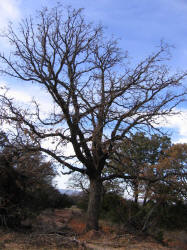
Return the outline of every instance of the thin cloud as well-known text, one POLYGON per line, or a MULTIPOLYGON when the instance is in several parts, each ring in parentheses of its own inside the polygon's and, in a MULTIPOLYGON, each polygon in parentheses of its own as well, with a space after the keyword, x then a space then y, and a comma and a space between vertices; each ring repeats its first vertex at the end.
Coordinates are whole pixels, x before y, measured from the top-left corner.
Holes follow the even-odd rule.
POLYGON ((187 143, 187 124, 186 126, 187 118, 187 109, 183 109, 179 114, 172 116, 166 117, 163 119, 161 119, 157 122, 159 122, 159 126, 168 129, 166 128, 173 129, 175 134, 173 134, 174 139, 173 140, 174 143, 187 143))
POLYGON ((19 10, 20 1, 16 0, 9 0, 3 1, 5 0, 0 0, 0 26, 2 27, 6 27, 9 21, 15 21, 20 19, 21 15, 20 8, 19 10))
MULTIPOLYGON (((2 33, 6 30, 9 23, 10 22, 14 23, 20 20, 21 16, 20 6, 21 0, 0 0, 0 32, 2 33)), ((0 43, 1 48, 5 48, 5 49, 9 47, 9 44, 6 39, 2 39, 1 38, 0 43)))
MULTIPOLYGON (((15 100, 25 104, 31 102, 32 98, 26 91, 22 91, 11 89, 8 90, 8 95, 10 98, 14 98, 15 100)), ((5 81, 0 81, 0 94, 4 94, 7 91, 8 85, 5 81)))

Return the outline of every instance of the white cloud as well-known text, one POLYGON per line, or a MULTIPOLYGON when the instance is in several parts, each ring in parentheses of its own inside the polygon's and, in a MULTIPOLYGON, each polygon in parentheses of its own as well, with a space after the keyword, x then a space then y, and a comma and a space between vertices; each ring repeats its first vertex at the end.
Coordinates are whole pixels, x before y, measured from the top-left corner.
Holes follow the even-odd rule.
POLYGON ((35 106, 32 102, 34 100, 39 104, 40 108, 41 115, 45 117, 45 115, 46 115, 53 111, 53 104, 51 100, 49 95, 43 90, 38 86, 35 86, 31 85, 26 87, 22 87, 20 90, 20 85, 14 86, 5 81, 0 81, 0 94, 4 94, 8 89, 8 91, 6 95, 9 97, 14 99, 16 103, 20 104, 29 105, 31 108, 31 102, 33 106, 34 108, 35 106))
MULTIPOLYGON (((9 91, 8 89, 8 96, 11 98, 13 98, 17 101, 23 103, 28 103, 32 101, 32 96, 31 96, 24 91, 22 91, 10 89, 9 91)), ((0 94, 2 94, 6 92, 8 87, 8 85, 5 81, 1 81, 0 84, 0 94)))
MULTIPOLYGON (((0 31, 1 33, 5 31, 7 28, 9 22, 15 23, 17 21, 21 18, 21 12, 19 7, 20 7, 21 0, 0 0, 0 31)), ((5 49, 9 47, 9 43, 6 38, 0 40, 0 42, 1 48, 5 49)))
POLYGON ((26 92, 20 91, 11 91, 10 89, 9 93, 9 97, 10 96, 17 100, 17 101, 27 103, 32 101, 32 97, 27 94, 26 92))
POLYGON ((1 89, 0 93, 2 93, 5 88, 7 87, 7 83, 3 81, 1 81, 0 84, 0 89, 1 89))
POLYGON ((0 0, 0 25, 3 29, 7 25, 9 21, 13 21, 17 20, 21 17, 20 8, 19 10, 20 0, 0 0))
POLYGON ((53 183, 56 184, 57 188, 60 189, 66 189, 68 185, 68 181, 70 177, 70 175, 64 175, 60 174, 60 170, 59 172, 59 175, 58 175, 54 178, 53 183))
POLYGON ((161 126, 166 128, 175 129, 173 130, 177 131, 177 136, 173 136, 175 137, 178 138, 173 141, 175 143, 187 143, 187 109, 182 109, 184 110, 181 110, 180 114, 177 114, 173 116, 167 117, 165 119, 161 119, 160 122, 159 126, 161 126))

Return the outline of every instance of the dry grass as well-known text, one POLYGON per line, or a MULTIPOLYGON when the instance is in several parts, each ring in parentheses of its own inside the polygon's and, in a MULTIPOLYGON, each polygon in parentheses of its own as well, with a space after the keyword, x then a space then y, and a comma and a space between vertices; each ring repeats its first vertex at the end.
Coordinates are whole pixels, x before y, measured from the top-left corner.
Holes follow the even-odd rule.
POLYGON ((13 233, 7 233, 6 231, 2 232, 1 230, 0 245, 0 250, 5 250, 3 249, 12 250, 36 250, 34 249, 45 250, 70 249, 79 249, 79 241, 78 241, 72 237, 66 237, 61 235, 55 234, 46 234, 32 233, 28 234, 12 232, 13 233))
POLYGON ((70 250, 77 249, 84 250, 88 249, 97 250, 115 250, 113 249, 126 250, 132 249, 135 250, 147 249, 155 250, 174 249, 183 250, 187 249, 187 232, 167 232, 164 236, 164 240, 167 247, 160 244, 150 237, 146 237, 125 233, 119 226, 103 221, 100 222, 101 227, 99 232, 93 231, 85 233, 85 216, 81 211, 74 208, 75 209, 67 209, 51 211, 47 211, 38 216, 37 220, 33 222, 34 228, 34 232, 12 232, 8 230, 0 230, 0 250, 49 250, 66 249, 70 250))

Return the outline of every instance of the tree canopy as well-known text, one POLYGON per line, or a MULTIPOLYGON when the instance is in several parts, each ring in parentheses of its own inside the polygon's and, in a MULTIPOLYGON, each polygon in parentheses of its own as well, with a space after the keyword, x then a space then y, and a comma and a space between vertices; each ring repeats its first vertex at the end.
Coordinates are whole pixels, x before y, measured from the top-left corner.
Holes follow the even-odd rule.
POLYGON ((46 8, 38 12, 36 18, 26 18, 20 23, 18 31, 10 24, 8 31, 4 36, 9 40, 12 49, 9 56, 3 53, 0 54, 1 65, 0 72, 4 75, 27 82, 37 84, 47 91, 54 104, 54 109, 45 116, 41 114, 40 106, 37 102, 33 102, 35 109, 26 108, 15 105, 14 101, 8 97, 6 93, 1 95, 1 106, 0 117, 3 122, 9 122, 14 128, 18 129, 22 139, 16 142, 28 149, 34 151, 41 151, 49 155, 59 163, 67 174, 76 171, 88 176, 90 183, 90 196, 88 210, 87 230, 92 229, 98 229, 98 221, 102 181, 116 177, 113 175, 105 177, 102 172, 121 141, 137 130, 158 130, 158 117, 175 114, 175 106, 183 101, 186 94, 183 84, 187 72, 180 72, 172 74, 164 63, 169 57, 169 46, 162 43, 156 51, 133 67, 129 65, 126 54, 119 48, 117 40, 106 37, 102 26, 89 23, 85 18, 81 9, 65 8, 59 5, 50 10, 46 8), (64 153, 63 147, 70 144, 74 147, 70 155, 64 153), (46 146, 46 140, 53 142, 53 147, 46 146), (33 143, 32 146, 27 142, 31 139, 33 143))
POLYGON ((109 167, 106 171, 110 174, 118 175, 119 178, 124 179, 125 184, 130 187, 130 188, 134 194, 135 202, 137 202, 141 191, 145 192, 145 189, 149 188, 150 184, 155 182, 158 178, 156 165, 162 158, 166 157, 166 151, 171 147, 171 142, 169 137, 156 134, 149 136, 142 132, 138 132, 132 135, 121 143, 120 144, 118 149, 114 154, 109 167))
POLYGON ((60 199, 60 193, 56 190, 52 184, 52 180, 56 174, 55 166, 48 160, 44 156, 41 152, 31 152, 19 147, 16 142, 12 141, 6 133, 0 131, 0 225, 14 227, 19 226, 21 221, 32 214, 34 214, 47 207, 52 207, 58 203, 60 199), (54 202, 52 196, 58 200, 54 202))

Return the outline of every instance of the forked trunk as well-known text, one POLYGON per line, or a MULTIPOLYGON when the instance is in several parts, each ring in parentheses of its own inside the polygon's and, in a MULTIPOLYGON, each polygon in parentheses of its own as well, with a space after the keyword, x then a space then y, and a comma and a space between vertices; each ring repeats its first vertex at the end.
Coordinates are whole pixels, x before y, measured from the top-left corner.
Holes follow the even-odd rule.
POLYGON ((100 179, 90 179, 90 190, 88 207, 87 214, 87 218, 86 231, 93 230, 98 230, 99 228, 99 224, 98 224, 100 208, 101 203, 102 187, 102 183, 100 179))

